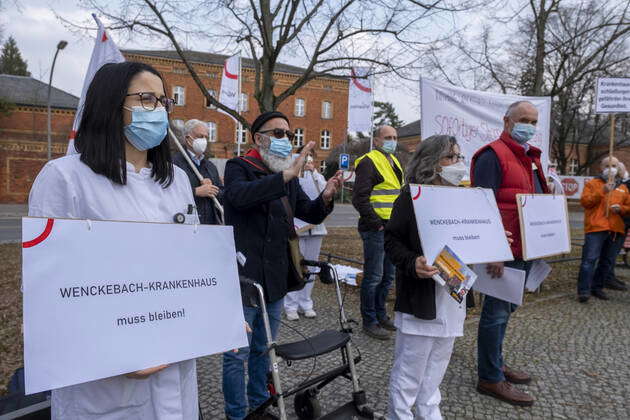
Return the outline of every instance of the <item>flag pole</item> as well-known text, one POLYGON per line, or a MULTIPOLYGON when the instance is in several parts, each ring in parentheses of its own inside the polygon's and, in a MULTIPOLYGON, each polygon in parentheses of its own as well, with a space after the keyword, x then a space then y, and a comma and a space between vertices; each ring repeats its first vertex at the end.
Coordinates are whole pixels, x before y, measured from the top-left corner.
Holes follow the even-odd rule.
POLYGON ((369 131, 370 139, 370 151, 374 150, 373 149, 373 139, 374 127, 373 129, 374 121, 373 122, 374 114, 374 99, 375 85, 375 81, 373 75, 371 77, 370 84, 372 99, 371 97, 370 116, 370 133, 369 131))
MULTIPOLYGON (((615 114, 611 112, 610 117, 610 135, 609 148, 608 161, 608 165, 610 165, 613 154, 614 143, 615 139, 615 114)), ((610 216, 609 215, 609 208, 610 204, 611 192, 609 191, 607 195, 606 213, 606 217, 610 216)), ((611 184, 613 181, 613 177, 611 172, 609 168, 608 179, 608 184, 611 184)))
MULTIPOLYGON (((199 181, 202 182, 204 178, 200 173, 191 159, 189 155, 173 132, 169 126, 168 133, 170 137, 188 164, 199 181)), ((211 197, 211 198, 215 207, 218 211, 219 215, 219 224, 224 226, 224 211, 223 207, 219 202, 215 196, 211 197)))
MULTIPOLYGON (((238 86, 238 90, 237 111, 238 115, 241 116, 241 104, 242 80, 242 58, 240 50, 239 53, 239 61, 238 59, 239 64, 238 81, 239 81, 238 86)), ((237 120, 237 156, 241 156, 241 138, 240 138, 242 130, 242 123, 237 120)))

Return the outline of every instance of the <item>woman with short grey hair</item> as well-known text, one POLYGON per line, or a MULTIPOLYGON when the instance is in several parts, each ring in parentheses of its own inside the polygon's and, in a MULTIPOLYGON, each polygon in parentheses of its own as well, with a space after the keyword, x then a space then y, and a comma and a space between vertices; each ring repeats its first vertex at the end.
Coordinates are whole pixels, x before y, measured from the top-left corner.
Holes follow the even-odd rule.
POLYGON ((396 267, 396 290, 395 313, 396 338, 394 362, 390 377, 389 419, 402 420, 415 419, 411 409, 415 404, 415 418, 436 420, 442 419, 439 407, 441 399, 439 387, 449 362, 455 338, 463 335, 463 324, 465 317, 465 303, 459 303, 450 296, 446 288, 439 286, 431 277, 439 271, 435 267, 428 265, 420 243, 410 190, 410 184, 423 184, 457 186, 468 171, 455 138, 451 136, 436 135, 423 140, 413 155, 406 169, 407 176, 406 183, 394 205, 392 215, 385 229, 385 251, 396 267))

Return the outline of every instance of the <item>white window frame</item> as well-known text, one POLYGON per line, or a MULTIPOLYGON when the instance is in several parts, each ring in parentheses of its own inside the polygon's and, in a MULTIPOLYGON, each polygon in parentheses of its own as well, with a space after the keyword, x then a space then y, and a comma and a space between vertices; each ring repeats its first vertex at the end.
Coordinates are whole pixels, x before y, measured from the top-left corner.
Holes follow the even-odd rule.
POLYGON ((240 125, 237 124, 237 126, 235 132, 235 143, 239 143, 239 138, 240 140, 240 144, 245 144, 247 140, 247 129, 246 129, 240 125), (239 127, 240 129, 240 136, 239 133, 239 127))
POLYGON ((299 117, 305 117, 306 100, 303 98, 297 98, 295 99, 294 110, 294 116, 299 117), (300 105, 297 104, 302 104, 300 105))
POLYGON ((327 166, 326 160, 322 160, 321 162, 320 160, 320 173, 324 174, 326 170, 327 166))
POLYGON ((294 133, 295 135, 293 143, 294 148, 295 147, 300 147, 304 145, 304 129, 302 128, 296 128, 294 133))
POLYGON ((239 99, 239 108, 241 112, 245 112, 249 111, 248 94, 246 93, 241 93, 239 99))
POLYGON ((332 119, 333 105, 331 101, 322 101, 322 119, 332 119))
POLYGON ((216 142, 217 140, 217 136, 218 130, 217 123, 216 123, 212 121, 208 121, 206 124, 208 129, 208 141, 211 142, 216 142))
MULTIPOLYGON (((207 91, 212 97, 216 99, 217 98, 217 94, 216 90, 212 89, 208 89, 207 91)), ((204 98, 206 103, 206 108, 209 109, 216 109, 216 106, 212 104, 208 104, 208 102, 206 98, 204 98)))
POLYGON ((331 134, 330 130, 326 129, 325 129, 320 132, 320 149, 325 150, 326 150, 330 149, 331 143, 331 134))
POLYGON ((185 100, 185 87, 181 86, 174 86, 173 89, 173 98, 175 101, 175 105, 178 106, 185 106, 186 101, 185 100))
POLYGON ((576 159, 571 159, 570 158, 568 167, 567 169, 568 175, 573 176, 575 176, 577 173, 579 166, 578 160, 576 159))

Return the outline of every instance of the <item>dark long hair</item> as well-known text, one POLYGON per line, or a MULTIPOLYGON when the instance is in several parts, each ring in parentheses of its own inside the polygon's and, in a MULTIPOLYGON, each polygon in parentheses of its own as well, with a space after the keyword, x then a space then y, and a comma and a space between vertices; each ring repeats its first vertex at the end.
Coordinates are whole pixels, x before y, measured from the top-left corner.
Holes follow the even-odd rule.
MULTIPOLYGON (((126 154, 125 149, 126 139, 123 132, 123 106, 130 82, 137 74, 146 71, 156 75, 164 82, 160 73, 150 65, 137 62, 108 63, 97 71, 88 89, 83 107, 83 111, 80 125, 75 137, 75 148, 81 155, 81 161, 91 168, 95 173, 103 175, 118 184, 125 185, 127 180, 126 167, 126 154)), ((164 140, 157 146, 147 151, 147 159, 152 165, 152 177, 165 188, 171 184, 174 172, 172 159, 167 138, 168 133, 164 140)))

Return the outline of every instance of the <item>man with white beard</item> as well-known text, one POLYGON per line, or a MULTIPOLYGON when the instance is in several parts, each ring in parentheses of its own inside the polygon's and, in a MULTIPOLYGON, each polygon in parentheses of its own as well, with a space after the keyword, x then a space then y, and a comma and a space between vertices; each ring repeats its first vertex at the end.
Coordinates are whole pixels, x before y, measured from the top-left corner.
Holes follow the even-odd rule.
MULTIPOLYGON (((291 272, 289 252, 289 236, 293 230, 294 216, 310 224, 320 224, 333 209, 333 199, 341 183, 341 170, 329 180, 321 194, 313 201, 304 193, 297 179, 306 157, 314 146, 314 141, 305 146, 298 158, 292 159, 292 139, 294 135, 290 130, 288 118, 282 113, 275 111, 261 114, 251 125, 254 147, 243 157, 234 158, 227 162, 225 172, 225 190, 224 197, 226 225, 233 225, 236 250, 243 255, 244 264, 239 267, 240 274, 261 284, 265 292, 267 311, 270 320, 272 335, 276 337, 280 322, 284 296, 291 290, 296 290, 291 272)), ((253 331, 248 334, 249 346, 236 352, 225 352, 223 358, 223 389, 226 417, 231 420, 241 420, 258 407, 269 397, 267 389, 267 373, 269 369, 265 333, 261 310, 256 307, 244 306, 245 319, 253 331), (248 381, 246 393, 244 361, 248 360, 248 381)), ((273 414, 266 412, 248 418, 272 419, 276 418, 273 414)))

